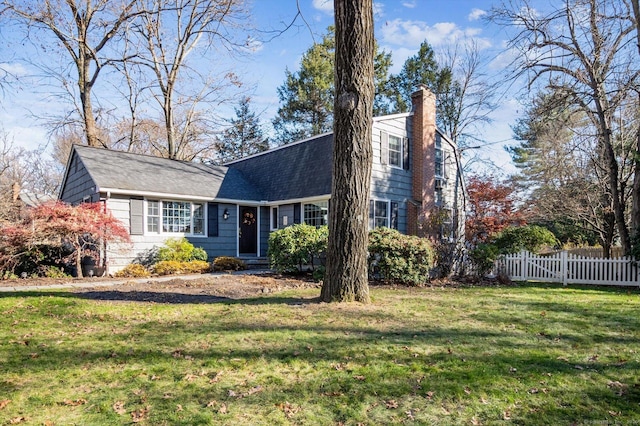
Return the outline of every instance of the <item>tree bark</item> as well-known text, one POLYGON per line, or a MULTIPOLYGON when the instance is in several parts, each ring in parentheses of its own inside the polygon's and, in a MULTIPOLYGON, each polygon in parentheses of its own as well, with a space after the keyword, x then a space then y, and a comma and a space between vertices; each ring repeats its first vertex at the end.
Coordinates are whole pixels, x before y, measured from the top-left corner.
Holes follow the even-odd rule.
POLYGON ((372 158, 372 123, 374 88, 374 46, 372 0, 334 0, 336 34, 334 120, 334 141, 332 193, 329 220, 329 235, 326 274, 321 293, 322 301, 356 301, 364 303, 370 303, 367 266, 368 230, 368 216, 372 158))

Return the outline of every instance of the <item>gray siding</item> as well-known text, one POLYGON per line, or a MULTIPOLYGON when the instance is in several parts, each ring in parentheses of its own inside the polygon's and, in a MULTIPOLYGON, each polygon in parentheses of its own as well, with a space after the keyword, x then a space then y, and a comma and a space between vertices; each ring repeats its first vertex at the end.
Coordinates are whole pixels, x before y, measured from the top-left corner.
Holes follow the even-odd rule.
POLYGON ((237 254, 237 209, 235 204, 218 204, 217 214, 218 218, 218 236, 214 237, 187 237, 195 247, 201 247, 207 252, 210 261, 219 256, 230 256, 235 257, 237 254), (226 208, 229 213, 229 218, 225 221, 222 216, 226 208))
POLYGON ((263 257, 267 256, 268 240, 270 232, 270 208, 265 206, 259 207, 260 211, 259 234, 260 232, 259 241, 259 249, 260 251, 259 256, 263 257))
POLYGON ((65 202, 75 205, 88 200, 85 198, 89 196, 88 201, 98 201, 98 196, 96 192, 96 185, 82 162, 76 153, 73 157, 71 160, 67 173, 65 185, 61 193, 60 199, 65 202))
MULTIPOLYGON (((411 121, 410 117, 399 117, 375 121, 373 129, 373 158, 371 188, 371 199, 394 201, 398 203, 398 230, 404 234, 407 230, 407 200, 412 199, 412 170, 406 170, 391 166, 382 161, 382 143, 381 136, 383 132, 403 138, 409 138, 411 135, 411 121)), ((409 158, 413 155, 411 148, 411 143, 409 143, 409 158)))

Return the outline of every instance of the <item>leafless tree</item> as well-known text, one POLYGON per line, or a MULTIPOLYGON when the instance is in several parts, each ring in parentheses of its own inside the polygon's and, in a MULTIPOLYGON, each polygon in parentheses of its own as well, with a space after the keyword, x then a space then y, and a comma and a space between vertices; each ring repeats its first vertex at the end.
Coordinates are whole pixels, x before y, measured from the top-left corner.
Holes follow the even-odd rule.
POLYGON ((372 122, 374 91, 374 40, 372 0, 335 0, 335 72, 333 173, 326 274, 321 293, 322 301, 349 301, 370 302, 367 270, 368 216, 372 158, 372 122))
POLYGON ((79 99, 79 109, 87 144, 91 146, 106 146, 106 142, 101 140, 98 132, 92 100, 92 92, 102 70, 115 60, 106 54, 108 46, 120 36, 122 26, 141 13, 136 0, 42 0, 34 1, 0 0, 0 10, 14 22, 26 26, 32 41, 49 50, 55 42, 60 43, 71 61, 76 72, 77 95, 79 99), (31 32, 42 32, 42 39, 31 32))
MULTIPOLYGON (((166 131, 166 142, 164 147, 155 146, 165 157, 175 159, 192 159, 203 154, 209 148, 209 144, 201 143, 208 130, 206 119, 215 115, 210 111, 204 111, 204 104, 227 102, 228 87, 241 85, 238 78, 234 72, 226 72, 213 78, 210 73, 198 71, 189 64, 195 51, 208 52, 216 49, 221 56, 225 52, 234 52, 243 44, 236 41, 238 30, 246 16, 242 0, 148 0, 145 7, 148 11, 133 28, 135 36, 140 40, 135 62, 148 68, 153 75, 149 88, 160 109, 166 131)), ((215 69, 214 61, 210 60, 207 69, 215 69)))
POLYGON ((613 211, 620 240, 625 254, 629 254, 631 248, 627 214, 625 210, 623 184, 620 180, 620 165, 617 160, 615 139, 613 135, 613 122, 623 103, 630 101, 630 92, 638 86, 640 73, 634 39, 635 25, 629 3, 616 0, 565 0, 562 5, 545 14, 538 10, 527 0, 518 1, 513 0, 492 11, 492 19, 496 22, 513 28, 516 32, 508 46, 516 52, 516 58, 512 64, 517 71, 516 75, 528 77, 530 88, 540 84, 564 95, 568 100, 581 108, 591 122, 597 144, 597 151, 603 158, 606 170, 613 211))

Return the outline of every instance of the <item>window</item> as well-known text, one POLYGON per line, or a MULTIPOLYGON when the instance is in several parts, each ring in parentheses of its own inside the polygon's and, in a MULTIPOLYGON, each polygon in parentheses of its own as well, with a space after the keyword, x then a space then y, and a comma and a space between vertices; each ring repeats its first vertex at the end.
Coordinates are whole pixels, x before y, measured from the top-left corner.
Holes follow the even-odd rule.
POLYGON ((328 201, 317 201, 312 203, 304 204, 304 211, 303 222, 306 224, 317 227, 320 227, 328 224, 328 201))
POLYGON ((398 216, 399 206, 398 202, 377 200, 370 200, 370 211, 369 215, 370 219, 370 228, 372 229, 378 227, 388 227, 394 229, 398 229, 398 216))
POLYGON ((278 208, 277 206, 273 206, 272 208, 271 206, 271 230, 275 230, 278 229, 278 208))
POLYGON ((438 178, 443 176, 444 168, 443 153, 442 149, 438 148, 436 148, 435 153, 435 174, 438 178))
POLYGON ((403 146, 402 142, 402 138, 392 135, 388 135, 389 140, 388 147, 389 163, 391 166, 402 167, 403 165, 403 154, 402 150, 403 146))
POLYGON ((204 204, 187 202, 173 201, 147 200, 146 220, 148 233, 176 233, 196 235, 205 235, 205 221, 204 204))
POLYGON ((147 231, 151 233, 159 233, 160 214, 159 213, 159 201, 153 201, 149 200, 147 203, 147 231))
POLYGON ((443 189, 442 180, 440 179, 436 179, 435 182, 435 188, 434 192, 435 204, 439 206, 443 204, 444 202, 443 193, 443 189))

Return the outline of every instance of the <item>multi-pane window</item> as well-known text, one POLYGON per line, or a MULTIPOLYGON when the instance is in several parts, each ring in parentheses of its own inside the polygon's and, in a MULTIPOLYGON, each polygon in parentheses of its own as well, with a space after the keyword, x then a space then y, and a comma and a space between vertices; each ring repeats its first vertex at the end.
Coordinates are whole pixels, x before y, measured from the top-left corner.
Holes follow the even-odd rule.
POLYGON ((197 235, 204 235, 205 229, 205 223, 204 204, 187 202, 171 201, 147 200, 147 215, 146 220, 148 233, 177 233, 197 235))
POLYGON ((389 164, 398 167, 402 167, 403 156, 402 147, 402 138, 393 135, 389 135, 388 138, 389 139, 388 146, 389 164))
POLYGON ((159 205, 159 201, 151 201, 150 199, 147 203, 147 231, 151 233, 158 233, 159 231, 160 216, 159 205))
POLYGON ((383 227, 388 227, 394 229, 398 229, 398 216, 399 206, 398 202, 377 200, 370 200, 370 211, 369 215, 370 221, 370 228, 383 227))
POLYGON ((443 177, 444 168, 443 153, 442 149, 438 148, 436 148, 435 153, 435 175, 439 177, 443 177))
POLYGON ((304 214, 303 219, 304 223, 312 226, 319 227, 323 226, 328 224, 328 201, 318 201, 311 203, 304 204, 304 214))
POLYGON ((386 201, 373 201, 373 228, 380 227, 389 227, 388 202, 386 201))

